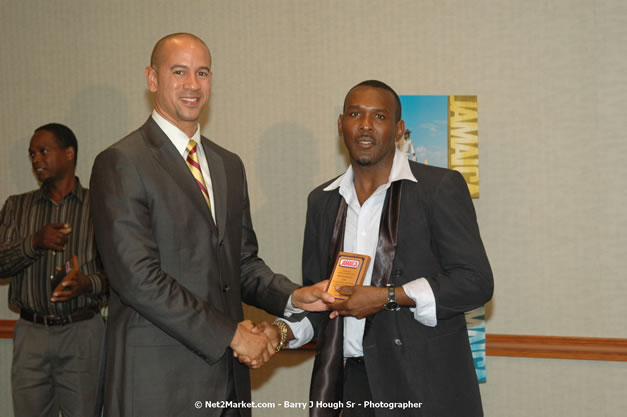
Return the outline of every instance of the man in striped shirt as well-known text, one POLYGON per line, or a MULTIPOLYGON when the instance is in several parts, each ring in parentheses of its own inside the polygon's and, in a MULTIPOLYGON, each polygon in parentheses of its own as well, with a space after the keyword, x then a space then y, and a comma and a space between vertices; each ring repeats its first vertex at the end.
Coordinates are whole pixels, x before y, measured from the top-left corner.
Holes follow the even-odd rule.
POLYGON ((61 409, 65 417, 81 417, 100 416, 102 383, 104 323, 100 313, 108 289, 104 272, 97 255, 90 215, 89 191, 82 187, 75 173, 77 150, 77 141, 72 131, 64 125, 50 123, 35 130, 28 150, 36 176, 41 184, 41 188, 24 194, 8 197, 0 213, 0 277, 11 277, 9 302, 20 309, 20 319, 15 326, 12 372, 12 386, 15 417, 30 416, 57 416, 61 409), (77 255, 79 271, 72 279, 54 288, 51 281, 57 271, 71 261, 72 255, 77 255))

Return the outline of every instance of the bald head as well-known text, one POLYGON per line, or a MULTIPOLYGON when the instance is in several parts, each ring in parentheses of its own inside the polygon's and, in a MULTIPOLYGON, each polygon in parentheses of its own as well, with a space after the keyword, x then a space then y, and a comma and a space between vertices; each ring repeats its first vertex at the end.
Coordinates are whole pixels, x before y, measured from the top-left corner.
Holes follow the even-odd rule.
POLYGON ((190 137, 196 132, 199 118, 210 96, 211 88, 211 58, 209 50, 204 42, 196 36, 186 33, 176 33, 165 37, 158 41, 153 50, 151 58, 151 64, 145 70, 149 91, 154 93, 155 109, 159 114, 190 137))
POLYGON ((156 68, 162 63, 165 51, 167 50, 166 46, 171 43, 177 43, 192 40, 198 42, 204 46, 209 54, 210 55, 209 49, 203 40, 196 36, 192 34, 188 33, 173 33, 175 34, 170 34, 160 39, 155 45, 152 51, 150 63, 150 67, 156 68))

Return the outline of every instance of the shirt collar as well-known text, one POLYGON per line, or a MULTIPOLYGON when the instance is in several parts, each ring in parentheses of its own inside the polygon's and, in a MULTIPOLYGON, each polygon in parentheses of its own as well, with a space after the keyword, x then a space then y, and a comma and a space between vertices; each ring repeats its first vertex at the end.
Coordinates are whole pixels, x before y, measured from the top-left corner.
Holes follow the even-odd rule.
MULTIPOLYGON (((152 113, 152 118, 163 131, 170 140, 180 154, 183 155, 189 142, 190 138, 181 130, 161 115, 154 109, 152 113)), ((200 129, 198 124, 194 134, 191 138, 198 144, 200 144, 200 129)))
MULTIPOLYGON (((407 157, 396 148, 393 163, 387 183, 378 188, 388 189, 392 182, 403 180, 408 180, 414 182, 418 182, 412 172, 407 157)), ((346 172, 334 180, 334 181, 322 190, 327 191, 331 191, 340 188, 340 194, 345 196, 348 195, 348 190, 354 189, 354 185, 353 181, 354 177, 354 172, 351 164, 348 168, 346 172)))
MULTIPOLYGON (((87 192, 88 191, 81 186, 79 178, 75 176, 75 185, 68 195, 65 196, 64 199, 69 196, 73 196, 78 199, 82 203, 84 200, 87 192)), ((40 200, 51 200, 48 196, 47 188, 44 184, 40 189, 36 191, 36 198, 40 200)))

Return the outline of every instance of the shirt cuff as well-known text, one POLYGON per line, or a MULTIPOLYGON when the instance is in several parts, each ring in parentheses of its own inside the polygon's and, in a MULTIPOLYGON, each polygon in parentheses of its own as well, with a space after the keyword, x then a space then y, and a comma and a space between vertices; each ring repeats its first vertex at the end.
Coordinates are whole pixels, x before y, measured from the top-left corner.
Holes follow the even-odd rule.
POLYGON ((294 339, 288 342, 287 347, 291 349, 295 349, 300 347, 312 340, 314 335, 314 330, 312 325, 308 318, 304 317, 301 321, 295 322, 291 322, 280 318, 278 319, 286 323, 290 328, 294 336, 294 339))
POLYGON ((86 292, 90 294, 95 295, 99 294, 102 290, 101 282, 100 281, 100 277, 97 275, 90 275, 92 274, 88 275, 87 276, 91 284, 91 289, 86 292))
POLYGON ((306 310, 303 310, 299 308, 294 307, 291 302, 292 296, 290 295, 287 302, 285 309, 284 314, 285 317, 289 317, 294 314, 299 314, 304 312, 306 310))
POLYGON ((33 233, 25 238, 22 245, 23 254, 28 258, 32 260, 35 260, 41 256, 44 252, 46 251, 34 248, 32 243, 34 235, 33 233))
POLYGON ((410 311, 414 314, 414 319, 426 326, 430 327, 434 327, 437 325, 436 304, 434 294, 428 282, 425 278, 419 278, 402 286, 407 296, 415 302, 416 307, 410 307, 410 311))

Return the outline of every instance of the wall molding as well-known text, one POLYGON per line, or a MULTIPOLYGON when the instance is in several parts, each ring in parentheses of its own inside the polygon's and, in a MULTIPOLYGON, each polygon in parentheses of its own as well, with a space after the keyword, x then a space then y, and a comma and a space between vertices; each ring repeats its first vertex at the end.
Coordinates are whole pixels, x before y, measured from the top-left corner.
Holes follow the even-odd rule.
POLYGON ((16 321, 17 320, 0 320, 0 339, 9 338, 13 338, 13 329, 15 325, 16 321))
POLYGON ((491 356, 499 356, 541 358, 592 360, 617 361, 627 361, 627 339, 549 336, 511 335, 500 334, 487 334, 486 341, 486 355, 491 356))
MULTIPOLYGON (((491 356, 501 356, 510 357, 533 358, 572 359, 583 360, 622 361, 627 361, 627 339, 608 338, 572 337, 493 334, 487 334, 486 341, 486 355, 491 356)), ((13 330, 16 320, 0 320, 0 338, 13 338, 13 330)), ((307 350, 315 349, 315 345, 310 343, 300 348, 307 350)))
MULTIPOLYGON (((528 358, 543 358, 611 361, 627 361, 627 339, 609 338, 572 337, 493 334, 486 334, 486 356, 498 356, 528 358)), ((302 349, 315 349, 315 344, 310 343, 302 347, 302 349)))

